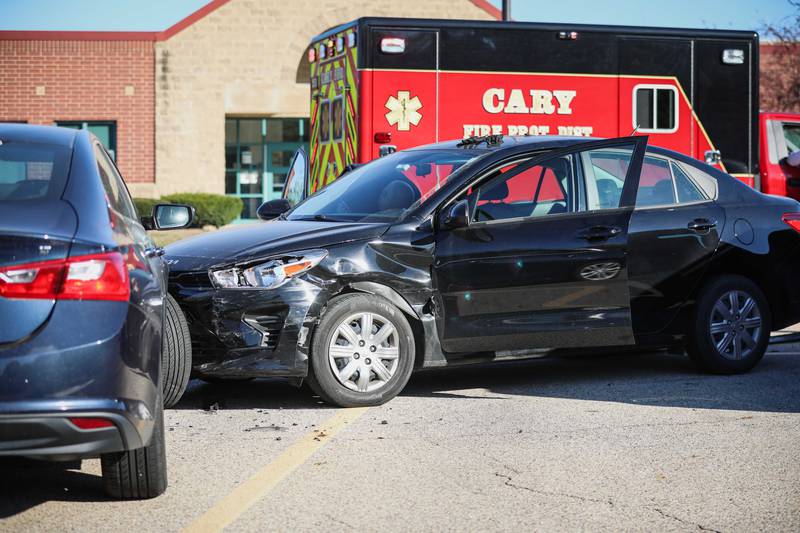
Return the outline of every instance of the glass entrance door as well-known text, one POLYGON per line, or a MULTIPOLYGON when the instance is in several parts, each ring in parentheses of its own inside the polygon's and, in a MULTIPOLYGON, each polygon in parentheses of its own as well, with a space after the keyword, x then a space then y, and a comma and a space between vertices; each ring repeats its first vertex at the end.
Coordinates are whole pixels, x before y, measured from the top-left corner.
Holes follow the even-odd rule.
POLYGON ((259 205, 265 201, 280 197, 294 152, 301 146, 308 147, 308 119, 254 118, 226 118, 226 194, 240 197, 244 204, 239 220, 243 221, 257 219, 256 211, 259 205))

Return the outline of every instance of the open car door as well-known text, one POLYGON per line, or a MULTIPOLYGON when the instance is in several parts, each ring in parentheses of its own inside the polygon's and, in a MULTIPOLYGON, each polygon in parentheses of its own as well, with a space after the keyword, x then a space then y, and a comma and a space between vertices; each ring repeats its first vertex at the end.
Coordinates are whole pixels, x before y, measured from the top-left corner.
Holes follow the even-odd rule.
POLYGON ((433 275, 439 299, 437 323, 442 347, 447 352, 507 351, 634 344, 627 271, 628 227, 634 205, 647 136, 584 142, 542 155, 532 150, 529 158, 513 165, 500 161, 481 181, 466 188, 438 215, 447 218, 447 210, 461 208, 463 221, 456 227, 440 220, 436 230, 433 275))
POLYGON ((282 198, 288 201, 290 207, 293 207, 308 196, 308 180, 309 172, 308 159, 305 150, 301 147, 294 154, 286 180, 282 194, 282 198))

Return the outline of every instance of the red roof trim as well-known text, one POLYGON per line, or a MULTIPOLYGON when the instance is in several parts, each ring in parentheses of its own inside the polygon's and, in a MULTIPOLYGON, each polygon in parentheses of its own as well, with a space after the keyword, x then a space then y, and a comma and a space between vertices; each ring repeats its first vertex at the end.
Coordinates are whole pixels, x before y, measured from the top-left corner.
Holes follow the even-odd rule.
POLYGON ((489 15, 498 20, 502 20, 502 11, 498 8, 493 5, 487 0, 470 0, 475 6, 487 12, 489 15))
POLYGON ((116 41, 162 41, 170 38, 230 1, 231 0, 213 0, 202 7, 163 31, 157 32, 141 32, 137 31, 129 32, 99 31, 39 31, 17 30, 0 30, 0 40, 41 40, 116 41))
POLYGON ((207 4, 167 29, 159 33, 157 39, 159 41, 168 39, 196 22, 229 2, 231 0, 213 0, 207 4))
POLYGON ((39 31, 17 30, 2 30, 0 33, 0 40, 57 40, 61 41, 65 40, 88 41, 155 41, 158 34, 157 32, 130 32, 86 31, 39 31))

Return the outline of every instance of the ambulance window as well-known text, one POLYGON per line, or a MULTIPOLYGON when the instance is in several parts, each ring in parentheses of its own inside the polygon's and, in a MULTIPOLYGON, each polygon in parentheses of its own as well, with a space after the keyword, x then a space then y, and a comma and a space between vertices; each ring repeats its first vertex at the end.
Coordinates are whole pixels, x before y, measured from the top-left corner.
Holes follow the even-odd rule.
POLYGON ((633 127, 642 132, 656 132, 667 133, 674 132, 677 128, 677 91, 675 87, 668 85, 637 85, 634 89, 633 127))
POLYGON ((330 102, 326 100, 320 103, 319 117, 320 115, 319 124, 319 138, 320 142, 328 142, 330 138, 330 102))
POLYGON ((343 101, 342 97, 338 97, 333 100, 331 106, 332 136, 334 141, 343 139, 344 124, 343 101))

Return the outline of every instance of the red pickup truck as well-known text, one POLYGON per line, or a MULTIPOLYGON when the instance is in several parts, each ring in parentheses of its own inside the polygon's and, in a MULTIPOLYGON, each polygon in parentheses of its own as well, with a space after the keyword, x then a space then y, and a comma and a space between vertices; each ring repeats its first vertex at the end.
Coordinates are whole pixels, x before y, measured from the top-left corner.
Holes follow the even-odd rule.
POLYGON ((800 114, 761 112, 760 117, 760 168, 762 192, 782 196, 786 196, 800 200, 800 114))

